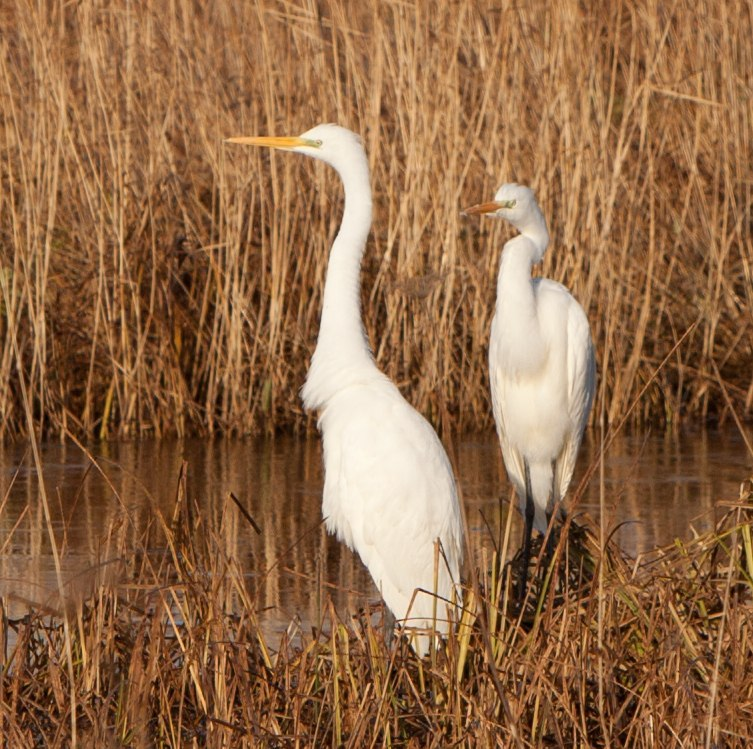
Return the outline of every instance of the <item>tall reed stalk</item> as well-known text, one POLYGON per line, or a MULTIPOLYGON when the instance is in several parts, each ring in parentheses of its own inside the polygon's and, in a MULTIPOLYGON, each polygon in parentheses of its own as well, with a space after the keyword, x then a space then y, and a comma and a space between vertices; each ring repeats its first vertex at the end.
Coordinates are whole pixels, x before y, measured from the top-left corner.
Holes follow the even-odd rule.
POLYGON ((335 174, 303 160, 223 149, 222 138, 234 134, 297 133, 320 121, 335 121, 361 132, 369 154, 375 195, 375 222, 363 269, 364 317, 378 361, 420 410, 446 430, 490 426, 485 359, 498 259, 507 229, 461 218, 459 208, 490 197, 502 180, 533 185, 549 220, 553 242, 541 272, 567 283, 589 312, 600 364, 599 399, 610 422, 618 419, 683 333, 699 323, 649 387, 631 419, 673 423, 729 413, 715 374, 717 366, 734 408, 746 413, 753 404, 751 289, 751 81, 753 77, 753 14, 745 2, 607 2, 589 7, 571 0, 520 4, 477 1, 360 4, 339 0, 294 4, 271 0, 73 3, 8 0, 0 10, 0 433, 6 437, 27 431, 9 330, 14 328, 36 425, 46 434, 119 436, 185 431, 243 433, 307 424, 297 397, 316 336, 328 249, 339 220, 342 199, 335 174))

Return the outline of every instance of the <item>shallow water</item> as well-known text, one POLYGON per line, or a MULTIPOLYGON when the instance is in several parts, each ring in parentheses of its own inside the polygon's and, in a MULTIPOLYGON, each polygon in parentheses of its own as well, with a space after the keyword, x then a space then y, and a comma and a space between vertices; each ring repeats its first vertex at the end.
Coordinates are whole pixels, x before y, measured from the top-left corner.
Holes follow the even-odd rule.
MULTIPOLYGON (((112 561, 118 541, 124 548, 140 548, 145 527, 157 507, 168 519, 172 513, 185 460, 187 494, 203 517, 216 521, 225 513, 222 545, 249 576, 268 632, 278 632, 299 616, 304 626, 319 620, 319 612, 330 596, 342 614, 379 597, 359 559, 326 533, 321 524, 320 498, 323 475, 319 439, 278 438, 264 441, 195 440, 100 444, 92 448, 98 467, 76 446, 51 444, 42 446, 44 481, 67 596, 84 593, 91 587, 95 572, 112 561), (243 503, 261 530, 259 535, 228 499, 230 491, 243 503)), ((624 549, 634 555, 711 528, 726 503, 737 499, 740 482, 751 475, 753 463, 736 428, 675 435, 661 434, 622 435, 611 445, 604 462, 605 523, 624 549)), ((58 586, 37 473, 23 445, 0 448, 0 594, 10 617, 21 616, 32 606, 56 603, 58 586)), ((456 466, 470 531, 471 554, 476 563, 504 532, 509 507, 510 492, 494 434, 464 436, 448 446, 456 466)), ((599 518, 600 479, 598 470, 588 484, 575 510, 599 518)), ((599 449, 594 438, 587 436, 573 482, 573 488, 599 449)), ((521 525, 517 513, 512 514, 513 549, 517 547, 521 525)))

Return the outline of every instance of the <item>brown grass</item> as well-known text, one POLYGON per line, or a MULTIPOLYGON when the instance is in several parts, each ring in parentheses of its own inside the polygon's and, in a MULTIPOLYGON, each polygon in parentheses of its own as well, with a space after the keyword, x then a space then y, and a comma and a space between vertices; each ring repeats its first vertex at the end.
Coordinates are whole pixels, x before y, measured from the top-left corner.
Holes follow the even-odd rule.
POLYGON ((489 197, 503 179, 533 185, 550 220, 553 242, 542 272, 566 282, 588 310, 599 356, 599 398, 610 421, 619 418, 681 336, 698 323, 645 393, 633 419, 672 422, 728 413, 717 382, 724 381, 734 408, 746 413, 753 403, 751 289, 751 81, 753 77, 753 19, 749 5, 736 2, 638 2, 502 4, 473 0, 415 5, 391 0, 367 5, 338 0, 314 3, 198 1, 74 3, 10 0, 0 10, 0 432, 8 436, 26 432, 17 367, 24 371, 36 424, 43 433, 113 436, 187 431, 245 433, 307 423, 296 398, 316 336, 327 250, 339 220, 339 187, 335 175, 300 158, 226 150, 221 138, 234 134, 297 133, 320 121, 337 121, 362 133, 373 170, 376 221, 363 271, 365 320, 378 360, 418 408, 444 429, 489 426, 485 356, 499 250, 508 230, 460 218, 460 207, 489 197))
POLYGON ((623 556, 609 543, 603 553, 591 525, 571 528, 549 586, 540 582, 521 617, 514 614, 509 600, 514 581, 496 558, 484 559, 469 577, 463 618, 444 648, 421 662, 403 641, 386 647, 380 627, 365 613, 342 622, 331 608, 315 631, 278 644, 262 636, 248 576, 225 550, 225 524, 237 524, 239 510, 229 499, 221 518, 201 520, 180 487, 172 518, 155 513, 152 526, 135 549, 116 522, 102 541, 100 579, 89 596, 56 609, 37 610, 20 620, 9 620, 0 601, 0 747, 239 746, 373 746, 748 747, 753 739, 753 605, 753 492, 748 484, 713 533, 660 550, 638 563, 623 556))

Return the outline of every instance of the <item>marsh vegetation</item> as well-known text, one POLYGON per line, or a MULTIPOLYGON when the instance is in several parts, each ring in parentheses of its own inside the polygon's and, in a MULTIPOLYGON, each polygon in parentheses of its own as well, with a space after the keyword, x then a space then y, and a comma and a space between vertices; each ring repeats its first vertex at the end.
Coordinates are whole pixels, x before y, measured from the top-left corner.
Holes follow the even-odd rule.
POLYGON ((193 510, 180 482, 171 514, 155 513, 139 544, 123 543, 122 521, 111 526, 103 544, 100 578, 92 594, 57 610, 37 610, 20 619, 0 618, 2 642, 13 633, 14 647, 0 650, 0 743, 5 746, 167 746, 630 746, 748 746, 753 732, 753 687, 749 668, 753 644, 753 495, 747 485, 713 532, 657 551, 637 565, 587 522, 571 528, 551 577, 539 573, 528 607, 519 615, 513 614, 511 568, 501 564, 509 549, 482 555, 468 576, 463 617, 443 648, 421 661, 404 641, 387 646, 378 620, 367 609, 341 619, 330 606, 311 630, 273 644, 263 635, 247 577, 226 548, 227 525, 249 521, 229 497, 220 517, 206 519, 193 510))

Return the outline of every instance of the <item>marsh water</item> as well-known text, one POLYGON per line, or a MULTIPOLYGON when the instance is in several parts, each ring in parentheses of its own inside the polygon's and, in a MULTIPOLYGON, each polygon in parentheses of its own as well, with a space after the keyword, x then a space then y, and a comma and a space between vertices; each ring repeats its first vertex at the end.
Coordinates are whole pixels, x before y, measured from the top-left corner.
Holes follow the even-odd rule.
MULTIPOLYGON (((278 438, 265 440, 199 440, 102 443, 89 447, 89 455, 75 445, 46 444, 41 451, 42 472, 66 596, 80 596, 91 588, 96 573, 115 556, 143 546, 144 530, 158 511, 170 519, 181 483, 193 509, 204 518, 203 528, 222 528, 216 539, 247 575, 266 631, 273 635, 298 620, 303 626, 317 621, 321 608, 330 597, 342 614, 379 598, 358 558, 327 534, 321 524, 320 498, 323 474, 319 439, 278 438), (232 492, 248 511, 258 529, 238 511, 230 496, 232 492)), ((616 528, 616 540, 632 556, 711 528, 726 504, 738 498, 740 483, 751 476, 753 462, 738 431, 732 427, 677 435, 660 433, 623 434, 614 441, 604 458, 603 485, 597 470, 587 485, 576 511, 599 519, 602 486, 606 528, 616 528)), ((59 597, 51 541, 40 489, 40 478, 26 446, 0 447, 0 592, 7 615, 22 616, 29 608, 57 604, 59 597)), ((494 433, 464 436, 447 445, 455 464, 469 526, 470 553, 476 561, 492 547, 507 522, 510 494, 494 433)), ((598 441, 587 435, 573 482, 574 487, 598 452, 598 441)), ((512 512, 514 546, 520 532, 519 516, 512 512)))

